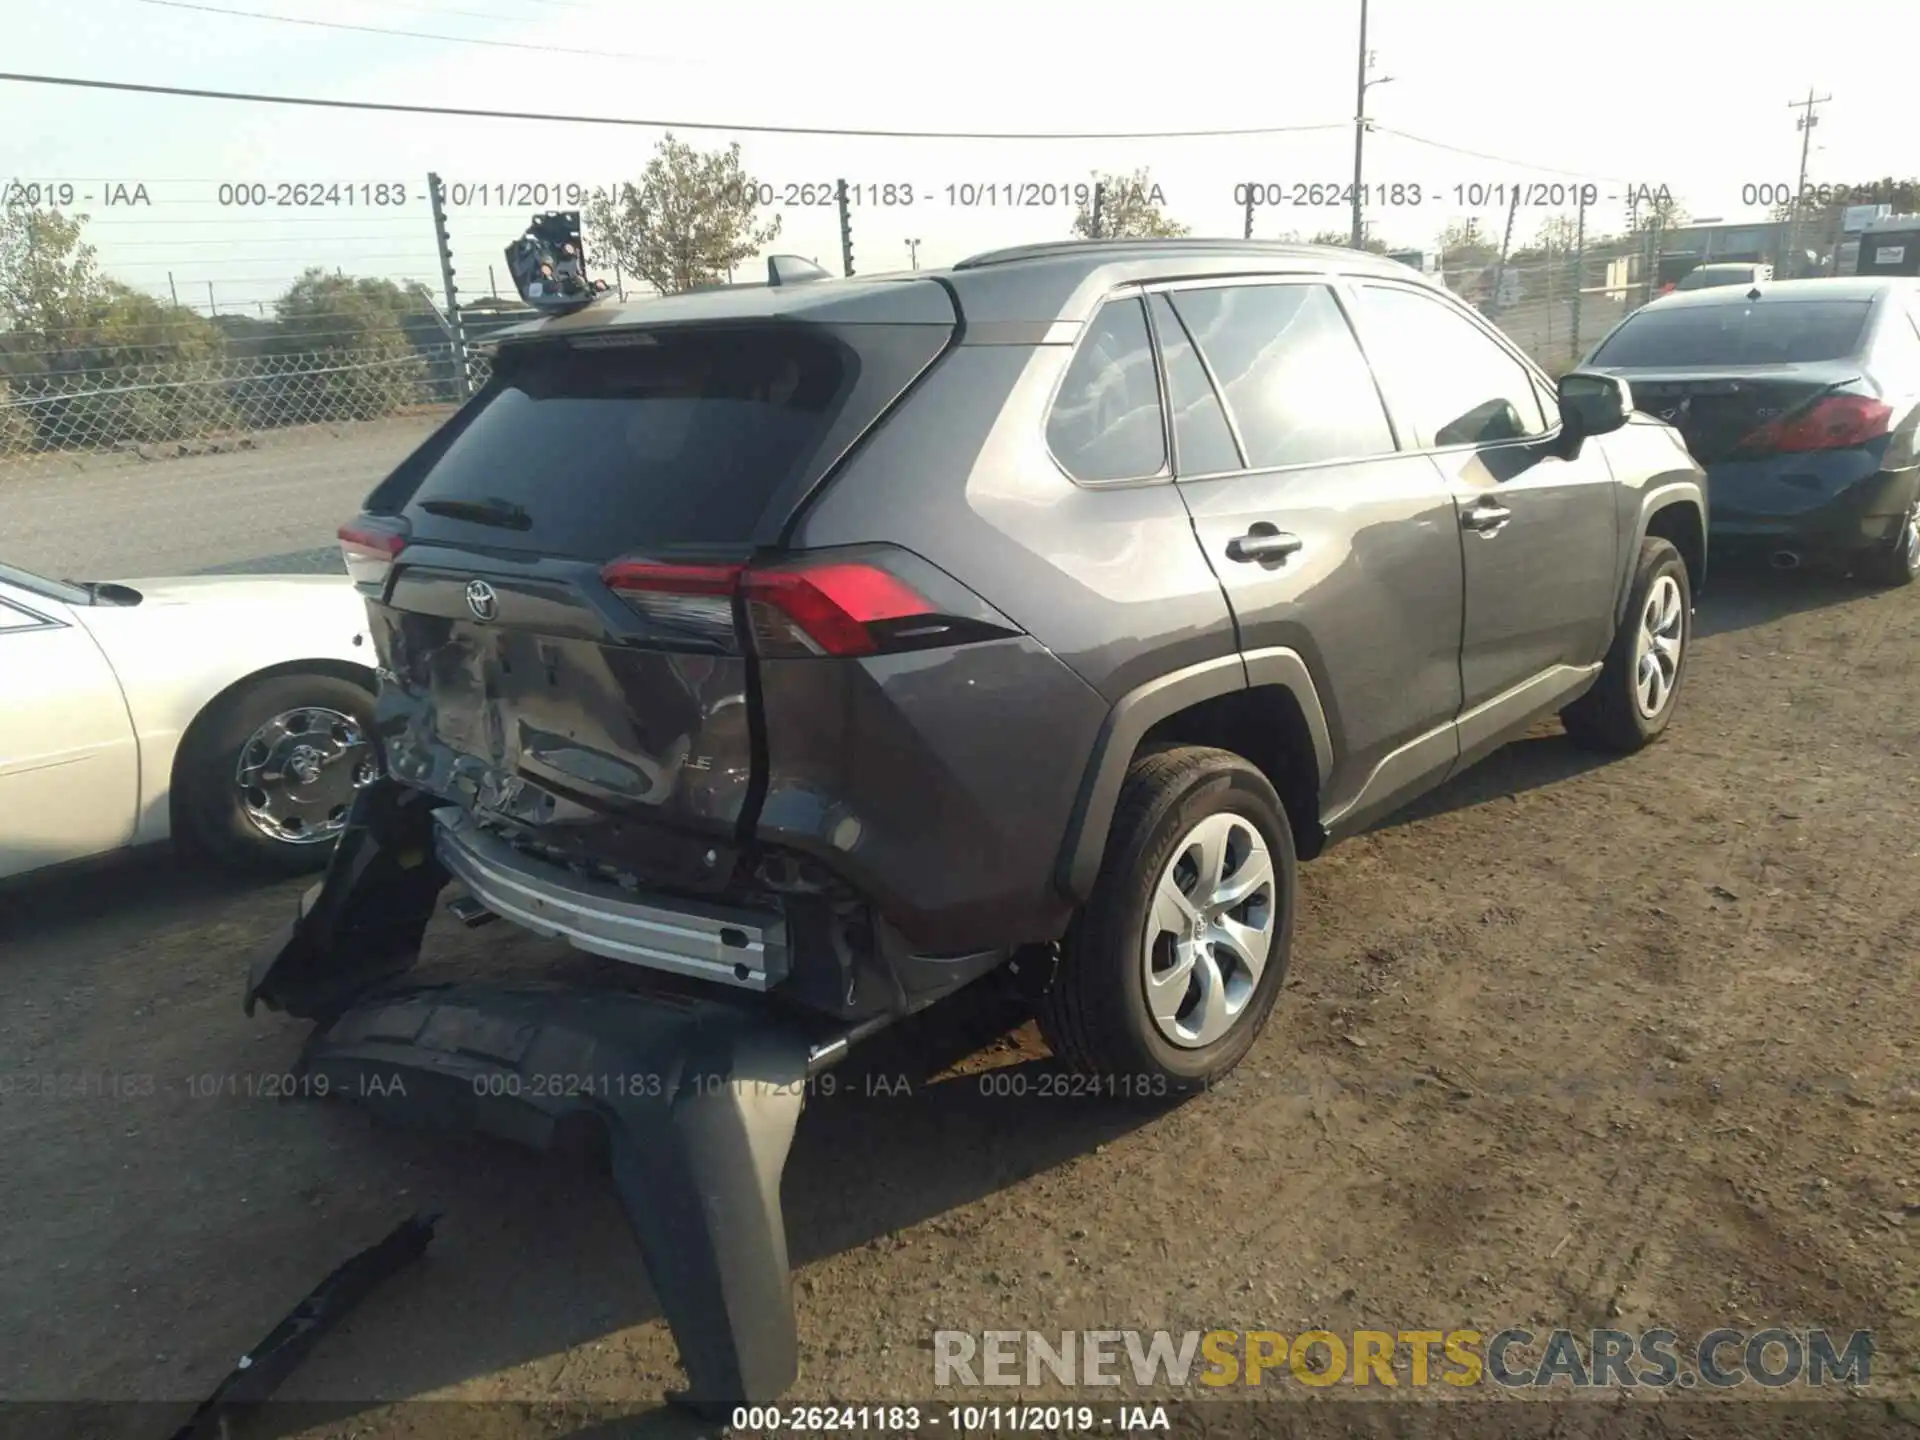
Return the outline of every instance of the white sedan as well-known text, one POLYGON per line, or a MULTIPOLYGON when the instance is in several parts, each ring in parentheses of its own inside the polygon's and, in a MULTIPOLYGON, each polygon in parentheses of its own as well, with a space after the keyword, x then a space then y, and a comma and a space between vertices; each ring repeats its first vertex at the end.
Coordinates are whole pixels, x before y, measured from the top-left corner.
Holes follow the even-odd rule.
POLYGON ((82 584, 43 578, 0 564, 0 879, 175 836, 228 863, 271 873, 297 873, 324 867, 357 789, 375 778, 377 748, 370 743, 376 677, 364 601, 344 576, 203 577, 82 584))

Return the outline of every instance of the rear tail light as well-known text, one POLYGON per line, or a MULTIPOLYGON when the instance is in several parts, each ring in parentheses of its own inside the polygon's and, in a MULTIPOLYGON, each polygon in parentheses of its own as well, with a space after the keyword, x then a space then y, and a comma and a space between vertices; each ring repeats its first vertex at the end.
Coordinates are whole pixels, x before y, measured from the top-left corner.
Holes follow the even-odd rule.
POLYGON ((1867 396, 1829 396, 1798 416, 1782 416, 1757 428, 1742 440, 1739 449, 1771 453, 1798 453, 1852 447, 1889 434, 1893 407, 1867 396))
POLYGON ((628 607, 648 620, 661 639, 684 641, 719 650, 733 650, 737 636, 734 601, 744 569, 743 565, 683 565, 621 560, 608 565, 602 571, 602 581, 628 607))
POLYGON ((395 559, 405 546, 407 537, 399 533, 371 526, 353 524, 340 528, 338 535, 344 566, 350 578, 357 586, 376 591, 383 588, 395 559))
POLYGON ((868 550, 859 555, 752 568, 738 565, 687 565, 627 560, 614 562, 602 572, 603 581, 627 606, 650 621, 663 639, 680 638, 729 650, 739 649, 743 631, 754 653, 768 657, 855 657, 962 644, 1021 633, 1013 624, 943 572, 903 552, 868 550))

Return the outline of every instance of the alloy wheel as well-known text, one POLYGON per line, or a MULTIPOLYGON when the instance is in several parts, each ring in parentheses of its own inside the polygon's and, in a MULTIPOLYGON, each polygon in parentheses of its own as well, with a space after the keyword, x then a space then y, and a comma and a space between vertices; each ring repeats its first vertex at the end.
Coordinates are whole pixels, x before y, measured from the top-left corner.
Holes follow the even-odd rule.
POLYGON ((1180 1048, 1199 1049, 1218 1041, 1245 1014, 1268 962, 1278 922, 1276 877, 1268 847, 1254 826, 1240 815, 1222 812, 1201 820, 1181 840, 1158 881, 1149 908, 1143 947, 1143 978, 1148 1009, 1161 1036, 1180 1048))
POLYGON ((1678 678, 1684 634, 1685 607, 1678 581, 1672 574, 1660 574, 1649 591, 1641 613, 1635 668, 1635 697, 1641 716, 1650 720, 1659 716, 1671 699, 1678 678))

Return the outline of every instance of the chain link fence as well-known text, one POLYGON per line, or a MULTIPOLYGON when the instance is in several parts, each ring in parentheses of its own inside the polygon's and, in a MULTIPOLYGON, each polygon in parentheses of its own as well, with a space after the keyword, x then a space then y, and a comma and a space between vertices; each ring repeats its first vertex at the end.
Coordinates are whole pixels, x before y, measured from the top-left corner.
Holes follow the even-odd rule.
POLYGON ((1506 261, 1475 256, 1460 259, 1438 256, 1432 275, 1499 327, 1554 378, 1569 370, 1621 320, 1646 301, 1647 291, 1636 256, 1570 255, 1506 261))
MULTIPOLYGON (((331 350, 249 357, 226 357, 9 376, 0 373, 0 463, 75 452, 137 452, 148 458, 253 448, 272 439, 313 438, 314 427, 334 427, 446 410, 458 404, 464 393, 455 348, 449 344, 423 349, 407 346, 368 351, 331 350)), ((485 383, 486 360, 468 357, 469 385, 485 383)))
MULTIPOLYGON (((314 427, 335 427, 449 410, 464 397, 459 352, 448 343, 434 346, 399 345, 380 350, 325 350, 0 376, 0 463, 75 452, 134 452, 148 458, 255 448, 276 439, 314 438, 314 427)), ((1643 298, 1644 291, 1614 259, 1452 262, 1440 255, 1432 273, 1495 322, 1551 373, 1562 373, 1643 298)), ((483 385, 488 371, 484 356, 467 352, 467 387, 483 385)))

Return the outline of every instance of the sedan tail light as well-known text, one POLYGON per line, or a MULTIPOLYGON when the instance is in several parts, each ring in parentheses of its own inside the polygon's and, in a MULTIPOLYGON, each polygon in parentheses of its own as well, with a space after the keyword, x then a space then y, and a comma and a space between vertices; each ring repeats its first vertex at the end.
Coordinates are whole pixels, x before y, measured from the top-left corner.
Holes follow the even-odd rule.
POLYGON ((360 588, 376 592, 383 589, 395 559, 406 545, 406 535, 363 523, 352 523, 337 531, 343 562, 350 579, 360 588))
POLYGON ((1798 453, 1854 447, 1888 434, 1893 411, 1891 406, 1867 396, 1842 395, 1828 397, 1798 416, 1783 416, 1760 426, 1742 439, 1739 449, 1769 453, 1798 453))
POLYGON ((665 639, 677 637, 729 650, 746 648, 764 657, 857 657, 967 643, 1021 633, 1018 628, 949 576, 906 552, 869 547, 767 566, 674 564, 635 560, 618 560, 603 569, 602 582, 632 610, 650 620, 665 639))

